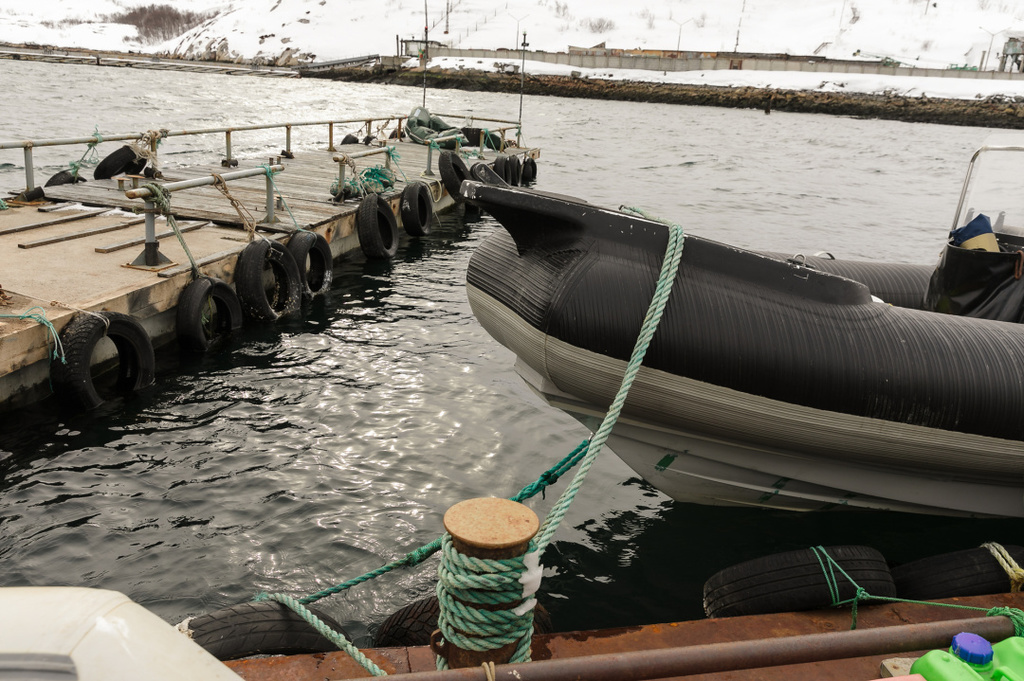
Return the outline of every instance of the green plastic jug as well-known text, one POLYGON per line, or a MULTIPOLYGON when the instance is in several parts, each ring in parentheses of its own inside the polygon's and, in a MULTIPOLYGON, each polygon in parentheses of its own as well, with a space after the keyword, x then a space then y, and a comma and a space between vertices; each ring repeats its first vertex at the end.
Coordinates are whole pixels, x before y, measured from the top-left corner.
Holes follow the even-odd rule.
POLYGON ((974 634, 963 632, 955 636, 949 651, 933 650, 918 659, 911 667, 911 673, 920 674, 928 681, 1024 681, 1024 638, 1014 636, 993 645, 983 638, 974 634))

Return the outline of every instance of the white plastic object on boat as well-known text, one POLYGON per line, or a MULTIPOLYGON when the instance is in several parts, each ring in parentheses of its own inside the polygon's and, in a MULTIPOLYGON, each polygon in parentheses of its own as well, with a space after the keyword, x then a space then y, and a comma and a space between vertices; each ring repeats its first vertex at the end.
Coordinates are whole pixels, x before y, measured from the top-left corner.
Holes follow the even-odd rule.
POLYGON ((119 592, 79 587, 0 587, 0 670, 62 668, 62 673, 52 678, 85 681, 166 681, 188 679, 199 681, 237 681, 240 677, 204 649, 176 631, 174 627, 119 592))

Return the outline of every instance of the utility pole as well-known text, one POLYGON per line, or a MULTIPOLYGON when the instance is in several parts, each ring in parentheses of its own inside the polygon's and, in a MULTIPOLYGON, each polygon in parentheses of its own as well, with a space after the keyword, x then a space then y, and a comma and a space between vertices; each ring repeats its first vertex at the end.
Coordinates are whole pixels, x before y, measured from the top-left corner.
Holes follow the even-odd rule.
POLYGON ((525 79, 525 50, 529 45, 526 40, 526 33, 524 30, 521 46, 521 54, 522 58, 521 65, 521 86, 519 112, 519 129, 521 132, 522 120, 523 102, 525 79))

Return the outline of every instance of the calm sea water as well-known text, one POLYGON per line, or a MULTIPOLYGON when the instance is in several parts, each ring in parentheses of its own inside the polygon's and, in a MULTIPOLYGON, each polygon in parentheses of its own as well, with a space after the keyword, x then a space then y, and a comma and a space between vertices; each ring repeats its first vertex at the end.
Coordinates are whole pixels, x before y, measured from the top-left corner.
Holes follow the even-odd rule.
MULTIPOLYGON (((221 354, 189 361, 164 352, 156 387, 87 415, 63 415, 48 404, 0 417, 0 585, 79 585, 120 590, 172 622, 274 590, 301 596, 368 571, 436 537, 446 508, 469 496, 511 495, 588 436, 579 424, 538 400, 512 372, 513 356, 484 333, 472 317, 464 291, 465 264, 478 242, 498 227, 488 216, 447 215, 429 238, 405 242, 393 262, 382 264, 355 258, 337 265, 331 295, 274 326, 245 328, 221 354)), ((933 262, 948 231, 967 160, 988 130, 790 114, 527 96, 523 104, 525 140, 542 148, 537 186, 608 206, 633 205, 679 222, 690 232, 753 248, 924 263, 933 262)), ((701 585, 714 571, 748 558, 815 544, 872 544, 895 563, 992 540, 1019 544, 1020 522, 950 519, 867 512, 806 515, 754 509, 722 509, 674 503, 645 484, 608 451, 592 471, 549 552, 542 597, 562 630, 701 617, 701 585)), ((423 96, 417 89, 299 80, 286 81, 0 61, 0 79, 11 85, 0 115, 0 139, 36 139, 164 128, 177 129, 407 113, 423 96)), ((419 569, 386 576, 326 601, 325 609, 363 635, 399 607, 432 589, 434 561, 419 569)), ((434 111, 516 118, 518 96, 428 90, 426 104, 434 111)), ((186 164, 217 158, 221 136, 165 142, 163 163, 186 164)), ((258 159, 284 144, 282 132, 236 133, 233 153, 258 159)), ((43 147, 36 152, 37 177, 46 178, 83 150, 43 147)), ((0 187, 14 190, 23 180, 21 151, 0 152, 0 187)), ((326 146, 327 128, 293 133, 296 150, 326 146)), ((555 496, 531 504, 543 516, 555 496)))

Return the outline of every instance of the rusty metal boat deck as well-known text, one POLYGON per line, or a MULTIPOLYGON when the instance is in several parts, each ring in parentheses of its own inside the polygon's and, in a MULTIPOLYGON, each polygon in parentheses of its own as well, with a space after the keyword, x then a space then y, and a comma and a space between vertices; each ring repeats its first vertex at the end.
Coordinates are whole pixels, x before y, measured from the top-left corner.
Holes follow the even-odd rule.
MULTIPOLYGON (((1013 635, 1014 625, 1005 617, 984 617, 984 610, 996 607, 1022 608, 1024 593, 1005 594, 945 599, 939 602, 962 607, 958 608, 905 602, 860 606, 855 630, 851 630, 851 611, 847 608, 700 620, 602 630, 536 635, 533 639, 533 662, 495 666, 494 680, 551 681, 558 679, 589 679, 593 681, 638 681, 642 679, 683 678, 704 681, 869 681, 881 677, 907 674, 908 661, 932 649, 946 649, 953 634, 970 630, 994 642, 1013 635)), ((344 652, 280 656, 232 661, 225 663, 247 681, 311 681, 364 678, 369 674, 344 652)), ((488 677, 480 666, 436 673, 432 651, 425 647, 368 649, 363 652, 389 674, 412 674, 409 681, 485 681, 488 677)))

